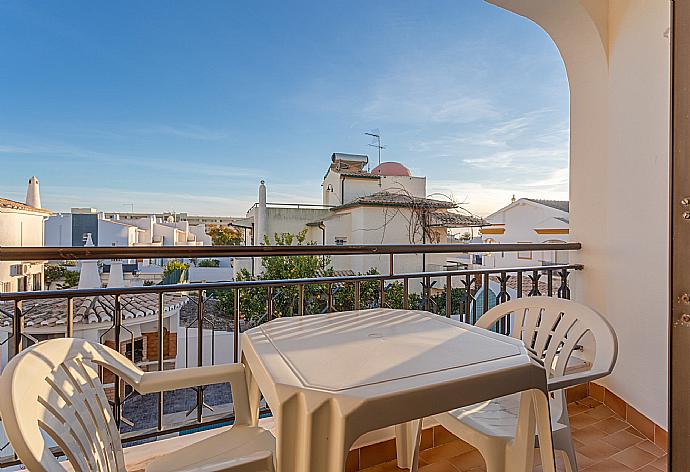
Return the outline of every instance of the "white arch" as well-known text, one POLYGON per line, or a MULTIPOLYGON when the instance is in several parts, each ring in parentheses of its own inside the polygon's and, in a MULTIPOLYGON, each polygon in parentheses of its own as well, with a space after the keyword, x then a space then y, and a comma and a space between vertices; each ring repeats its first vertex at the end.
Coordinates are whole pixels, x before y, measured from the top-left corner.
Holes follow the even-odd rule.
POLYGON ((666 427, 668 263, 668 162, 670 58, 669 52, 670 2, 659 0, 485 0, 490 3, 525 17, 539 25, 554 41, 564 62, 570 87, 570 238, 583 243, 583 249, 571 258, 585 264, 585 272, 577 278, 574 297, 605 314, 616 330, 621 341, 621 354, 615 372, 604 382, 614 391, 662 427, 666 427))

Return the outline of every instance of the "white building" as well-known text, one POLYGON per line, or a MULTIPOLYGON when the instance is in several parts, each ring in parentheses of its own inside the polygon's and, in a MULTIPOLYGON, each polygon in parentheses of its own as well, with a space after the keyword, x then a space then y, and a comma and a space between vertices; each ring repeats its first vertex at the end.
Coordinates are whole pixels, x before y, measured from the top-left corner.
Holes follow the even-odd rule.
MULTIPOLYGON (((51 212, 40 208, 40 200, 39 183, 37 177, 31 177, 28 186, 26 203, 0 198, 0 246, 18 247, 39 247, 44 245, 44 236, 43 225, 44 219, 50 216, 51 212)), ((44 286, 44 264, 40 262, 28 262, 17 261, 13 262, 0 262, 0 292, 9 292, 35 290, 41 290, 44 286)))
MULTIPOLYGON (((569 202, 565 201, 519 198, 485 218, 490 225, 480 229, 482 243, 510 243, 514 244, 525 243, 560 243, 567 242, 569 237, 569 202)), ((568 262, 568 251, 523 251, 519 252, 487 254, 475 254, 472 262, 475 267, 493 268, 544 265, 568 262)))
MULTIPOLYGON (((259 202, 248 211, 247 216, 254 229, 257 244, 267 237, 270 245, 274 242, 273 235, 277 233, 297 233, 306 229, 308 241, 318 244, 331 245, 402 244, 447 244, 449 229, 484 225, 484 220, 459 212, 458 205, 450 201, 427 198, 425 177, 413 176, 409 169, 397 162, 385 162, 368 172, 368 156, 334 153, 322 184, 322 205, 284 204, 267 203, 266 186, 262 180, 259 190, 259 202)), ((389 255, 333 256, 333 268, 340 272, 364 273, 373 267, 383 274, 389 270, 389 255)), ((442 270, 449 265, 447 254, 419 255, 395 255, 394 270, 399 273, 425 270, 442 270)))
MULTIPOLYGON (((62 247, 67 246, 84 246, 86 235, 90 234, 95 246, 205 246, 212 245, 212 239, 206 233, 204 224, 190 225, 188 221, 176 221, 171 217, 164 219, 151 215, 119 221, 116 214, 111 219, 107 219, 105 214, 92 208, 72 208, 71 213, 57 213, 45 221, 45 245, 62 247)), ((126 279, 128 283, 137 284, 147 280, 160 280, 163 271, 162 267, 168 262, 166 258, 136 260, 126 261, 126 279)))
POLYGON ((120 221, 115 214, 110 220, 105 215, 92 208, 72 208, 71 213, 58 213, 49 218, 45 223, 46 239, 46 246, 84 246, 85 234, 90 233, 96 246, 200 246, 213 244, 211 238, 206 234, 204 225, 191 225, 186 221, 175 221, 171 218, 163 219, 152 215, 120 221))

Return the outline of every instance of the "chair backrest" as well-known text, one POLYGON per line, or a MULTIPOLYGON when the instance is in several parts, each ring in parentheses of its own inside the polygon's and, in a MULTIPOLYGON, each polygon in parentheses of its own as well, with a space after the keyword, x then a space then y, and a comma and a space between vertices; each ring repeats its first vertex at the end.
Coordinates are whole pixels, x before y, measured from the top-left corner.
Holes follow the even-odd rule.
POLYGON ((100 344, 72 338, 65 338, 45 341, 30 347, 13 358, 5 368, 0 377, 0 415, 6 433, 17 456, 30 471, 65 471, 50 451, 50 445, 45 439, 42 432, 51 438, 64 452, 76 471, 91 472, 124 472, 125 468, 120 436, 106 395, 96 369, 97 365, 103 366, 116 374, 131 378, 140 378, 144 373, 121 354, 100 344))
POLYGON ((543 362, 549 376, 551 385, 558 385, 556 379, 565 375, 569 360, 583 338, 589 333, 593 336, 596 346, 595 356, 590 370, 570 375, 572 382, 567 382, 568 386, 608 375, 612 370, 617 357, 617 339, 614 331, 608 322, 598 313, 589 307, 566 299, 539 296, 514 299, 496 306, 484 314, 477 322, 477 326, 489 329, 498 321, 507 316, 511 315, 511 336, 522 340, 528 350, 537 358, 543 362))

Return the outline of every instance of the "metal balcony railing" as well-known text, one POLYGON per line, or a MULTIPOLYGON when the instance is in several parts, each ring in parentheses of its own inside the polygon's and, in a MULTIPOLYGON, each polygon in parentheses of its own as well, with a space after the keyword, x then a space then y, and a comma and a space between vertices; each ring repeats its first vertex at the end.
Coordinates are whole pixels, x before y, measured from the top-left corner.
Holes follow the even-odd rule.
MULTIPOLYGON (((240 334, 244 329, 280 316, 295 316, 378 307, 421 309, 473 323, 492 305, 502 303, 514 297, 542 295, 570 298, 569 275, 583 266, 576 264, 560 264, 523 267, 404 273, 395 273, 395 256, 399 254, 444 254, 530 251, 579 250, 580 243, 549 243, 545 244, 496 244, 321 246, 235 246, 36 248, 0 248, 0 261, 25 261, 113 259, 352 255, 388 255, 389 269, 387 274, 355 275, 276 280, 251 280, 230 282, 143 286, 120 288, 76 289, 7 293, 0 293, 0 302, 11 307, 4 315, 12 320, 9 335, 0 345, 10 357, 36 341, 25 321, 25 302, 40 300, 65 300, 64 336, 75 336, 75 301, 84 298, 108 297, 112 307, 112 322, 106 332, 117 347, 128 341, 127 332, 131 335, 131 355, 134 361, 134 338, 123 315, 123 305, 130 297, 140 294, 155 294, 156 306, 149 319, 156 322, 158 343, 156 361, 146 365, 163 371, 166 361, 163 350, 166 295, 183 294, 194 309, 191 319, 179 329, 196 333, 196 365, 202 365, 205 357, 205 336, 210 331, 211 362, 216 363, 215 349, 216 327, 209 321, 205 306, 223 294, 231 294, 232 308, 227 315, 227 324, 232 330, 232 359, 225 360, 237 362, 240 352, 240 334), (255 306, 263 304, 258 315, 250 313, 249 301, 255 306)), ((168 425, 164 420, 170 402, 166 394, 159 394, 147 403, 116 377, 112 384, 112 403, 114 414, 123 434, 123 442, 131 443, 173 433, 184 433, 234 421, 232 412, 207 414, 206 389, 199 387, 194 390, 193 406, 185 411, 167 412, 185 416, 183 420, 168 425), (135 403, 148 413, 147 405, 155 404, 155 421, 133 422, 127 419, 127 407, 135 403), (193 420, 185 419, 194 412, 193 420)), ((0 468, 19 464, 15 457, 7 456, 8 445, 0 443, 0 468)), ((510 321, 504 321, 495 330, 508 333, 510 321)), ((229 405, 232 393, 223 391, 229 405)), ((185 349, 189 349, 189 336, 185 336, 185 349)))

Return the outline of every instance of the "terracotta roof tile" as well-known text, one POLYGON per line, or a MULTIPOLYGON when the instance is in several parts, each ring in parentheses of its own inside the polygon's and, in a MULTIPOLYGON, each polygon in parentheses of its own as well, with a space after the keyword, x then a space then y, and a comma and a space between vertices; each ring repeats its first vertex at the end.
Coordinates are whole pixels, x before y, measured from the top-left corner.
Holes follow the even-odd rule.
POLYGON ((382 191, 367 196, 359 197, 350 202, 332 209, 333 210, 359 206, 391 206, 412 208, 414 207, 432 209, 444 209, 457 208, 456 204, 452 202, 412 196, 406 194, 394 193, 386 191, 382 191))
MULTIPOLYGON (((34 327, 53 327, 65 324, 66 300, 62 299, 46 299, 42 300, 28 300, 24 302, 25 325, 27 328, 34 327)), ((114 311, 114 296, 103 296, 77 298, 74 302, 74 325, 112 322, 114 311)), ((158 297, 156 293, 142 293, 144 294, 126 295, 121 296, 122 319, 129 320, 154 315, 157 309, 158 297)), ((183 306, 188 300, 187 296, 174 293, 170 293, 165 295, 165 306, 166 312, 183 306)), ((11 302, 0 303, 0 327, 10 327, 12 320, 11 316, 12 310, 11 302)))
POLYGON ((39 208, 34 207, 23 203, 3 198, 0 198, 0 208, 5 208, 18 210, 27 211, 51 215, 52 213, 51 211, 39 208))

